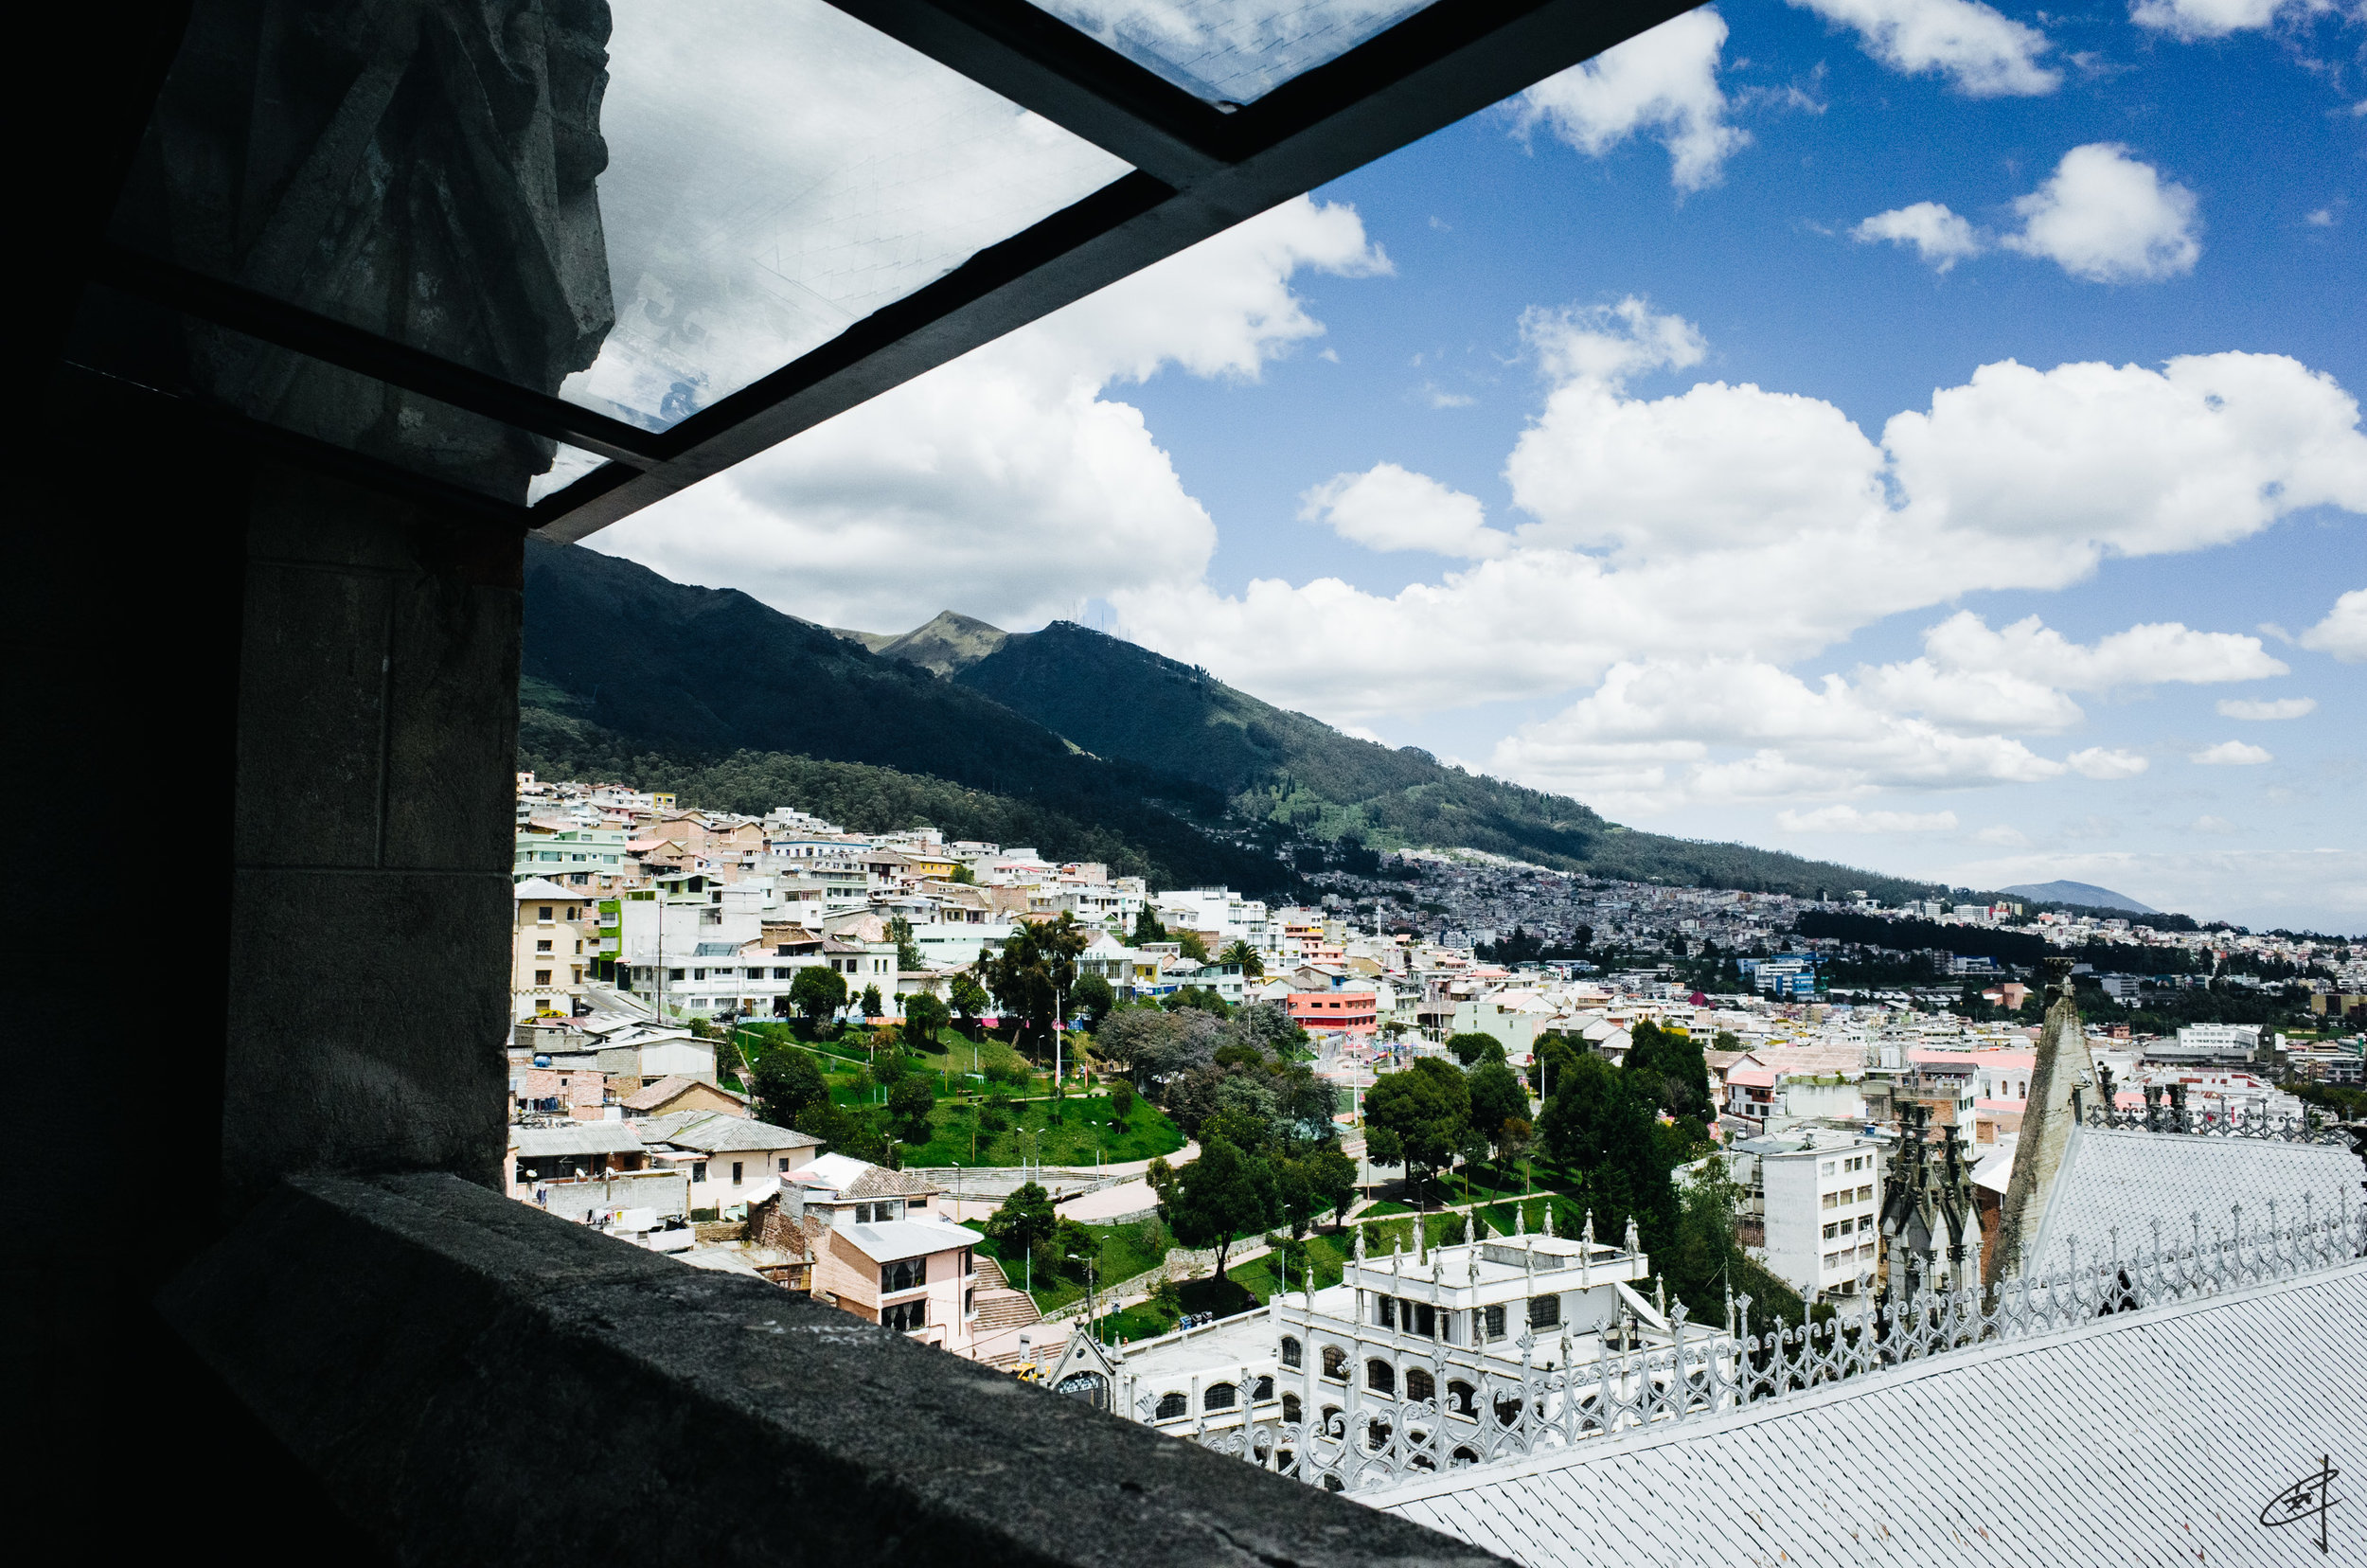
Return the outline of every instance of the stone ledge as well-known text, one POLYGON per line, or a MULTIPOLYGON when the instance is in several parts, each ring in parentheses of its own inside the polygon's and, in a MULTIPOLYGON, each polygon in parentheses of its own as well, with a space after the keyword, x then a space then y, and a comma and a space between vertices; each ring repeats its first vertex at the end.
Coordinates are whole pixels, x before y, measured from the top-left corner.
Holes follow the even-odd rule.
POLYGON ((1457 1541, 1096 1412, 749 1279, 698 1271, 541 1213, 449 1175, 289 1179, 161 1295, 163 1315, 392 1558, 405 1562, 495 1564, 864 1562, 919 1564, 1477 1564, 1502 1561, 1457 1541))

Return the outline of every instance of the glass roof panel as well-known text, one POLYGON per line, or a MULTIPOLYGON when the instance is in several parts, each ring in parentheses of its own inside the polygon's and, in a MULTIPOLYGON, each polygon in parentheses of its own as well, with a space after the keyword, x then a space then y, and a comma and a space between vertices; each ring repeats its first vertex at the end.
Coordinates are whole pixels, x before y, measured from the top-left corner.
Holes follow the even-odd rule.
POLYGON ((1433 0, 1030 0, 1166 79, 1214 104, 1246 105, 1298 75, 1329 62, 1430 5, 1433 0))
POLYGON ((598 184, 617 321, 594 365, 566 382, 562 396, 660 429, 832 339, 847 326, 952 271, 977 251, 1022 231, 1130 171, 1126 163, 818 0, 618 0, 602 121, 612 158, 598 184))
POLYGON ((115 228, 117 241, 655 431, 665 429, 830 340, 843 330, 1130 171, 1127 164, 819 0, 561 0, 507 16, 467 6, 363 8, 338 27, 257 20, 234 0, 200 0, 115 228))
POLYGON ((66 362, 352 451, 516 506, 571 483, 605 461, 590 454, 370 377, 100 286, 85 289, 65 350, 66 362))

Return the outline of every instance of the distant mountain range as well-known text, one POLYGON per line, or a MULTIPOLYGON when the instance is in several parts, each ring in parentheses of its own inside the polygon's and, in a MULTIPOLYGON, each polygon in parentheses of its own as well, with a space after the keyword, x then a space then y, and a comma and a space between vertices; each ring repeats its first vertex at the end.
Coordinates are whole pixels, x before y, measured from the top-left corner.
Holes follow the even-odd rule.
POLYGON ((2108 888, 2073 881, 2060 880, 2043 883, 2010 886, 2000 890, 2004 894, 2029 901, 2048 902, 2120 911, 2142 915, 2155 915, 2161 912, 2108 888))
POLYGON ((1935 894, 1933 885, 1749 846, 1681 839, 1623 829, 1577 801, 1446 767, 1417 748, 1392 749, 1259 701, 1193 668, 1067 621, 1018 634, 950 612, 900 635, 829 630, 779 613, 737 591, 692 588, 595 550, 528 541, 519 764, 555 777, 598 775, 740 811, 795 803, 864 831, 932 822, 955 836, 1031 844, 1059 858, 1095 858, 1169 885, 1223 882, 1255 893, 1284 892, 1300 867, 1367 864, 1374 851, 1404 846, 1467 847, 1594 875, 1807 895, 1861 887, 1887 900, 1935 894))

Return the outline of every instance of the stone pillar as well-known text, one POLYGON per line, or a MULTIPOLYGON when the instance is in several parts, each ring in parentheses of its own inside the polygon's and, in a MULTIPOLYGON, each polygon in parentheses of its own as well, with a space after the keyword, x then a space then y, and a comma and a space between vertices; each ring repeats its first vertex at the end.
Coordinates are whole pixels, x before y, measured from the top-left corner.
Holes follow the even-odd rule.
POLYGON ((287 1172, 445 1170, 494 1185, 505 1150, 517 675, 520 650, 522 539, 511 532, 311 474, 265 468, 258 479, 249 520, 238 704, 230 990, 222 1131, 224 1207, 236 1213, 287 1172))
POLYGON ((2024 1266, 2042 1267, 2043 1260, 2020 1256, 2022 1246, 2039 1232, 2051 1184, 2061 1166, 2075 1121, 2073 1089, 2093 1084, 2093 1067, 2075 1001, 2069 958, 2051 957, 2044 960, 2049 1005, 2038 1047, 2013 1164, 2000 1209, 1996 1244, 1982 1256, 1983 1285, 1993 1288, 2024 1266))

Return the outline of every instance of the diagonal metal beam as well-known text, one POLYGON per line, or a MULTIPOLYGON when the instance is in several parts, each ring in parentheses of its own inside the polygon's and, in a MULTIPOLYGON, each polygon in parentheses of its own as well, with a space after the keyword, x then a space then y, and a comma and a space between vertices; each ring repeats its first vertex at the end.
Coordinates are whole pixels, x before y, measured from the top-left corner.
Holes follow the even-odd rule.
POLYGON ((104 248, 88 274, 96 279, 258 338, 600 454, 612 461, 520 514, 554 540, 577 540, 1076 300, 1490 105, 1689 9, 1682 0, 1443 0, 1232 113, 1219 110, 1024 0, 829 0, 833 5, 1129 161, 1137 170, 975 257, 947 276, 850 327, 837 338, 665 432, 655 434, 270 297, 126 250, 104 248))
POLYGON ((299 353, 425 395, 462 409, 640 468, 660 461, 672 450, 662 436, 226 280, 109 242, 100 247, 88 271, 91 280, 299 353))
MULTIPOLYGON (((1329 182, 1690 9, 1682 0, 1603 4, 1574 0, 1451 0, 1425 11, 1232 115, 1206 110, 1223 133, 1203 149, 1225 156, 1180 185, 1138 171, 977 256, 950 275, 852 326, 837 339, 695 416, 668 434, 685 443, 672 458, 594 497, 564 491, 549 500, 568 508, 541 530, 557 541, 578 539, 1280 203, 1329 182)), ((942 0, 927 9, 968 16, 1025 6, 1023 0, 942 0)), ((1070 28, 1068 37, 1106 57, 1095 69, 1140 68, 1070 28)), ((1029 108, 1074 113, 1076 101, 1050 90, 1029 108)), ((1060 61, 1044 58, 1034 67, 1057 77, 1060 61)), ((1142 71, 1168 95, 1180 91, 1142 71)), ((852 11, 876 0, 845 0, 852 11)), ((921 30, 921 44, 947 36, 921 30)), ((1006 38, 1005 59, 1020 50, 1006 38)))

